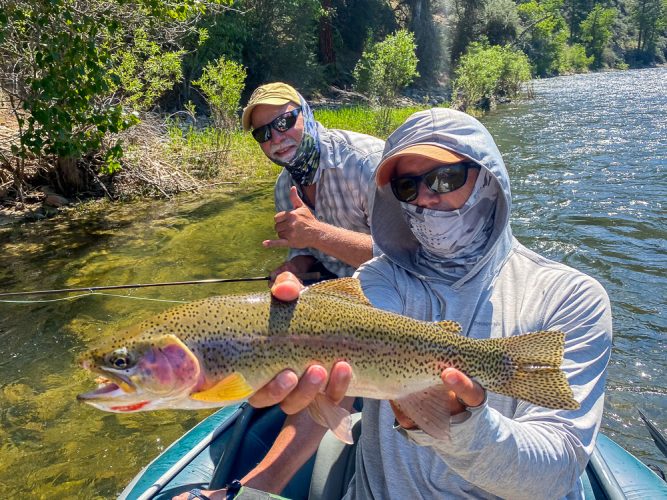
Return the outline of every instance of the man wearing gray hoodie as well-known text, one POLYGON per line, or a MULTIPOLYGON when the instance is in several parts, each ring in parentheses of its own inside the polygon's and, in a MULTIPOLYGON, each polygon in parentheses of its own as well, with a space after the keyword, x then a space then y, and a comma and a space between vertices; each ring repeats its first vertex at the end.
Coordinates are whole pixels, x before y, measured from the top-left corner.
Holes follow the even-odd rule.
MULTIPOLYGON (((431 498, 584 498, 581 477, 594 446, 602 415, 606 369, 611 350, 611 309, 606 292, 596 280, 570 267, 545 259, 515 240, 510 227, 511 197, 507 170, 492 137, 480 122, 464 113, 441 108, 415 113, 389 137, 375 176, 375 187, 371 195, 371 230, 377 256, 360 267, 357 274, 367 298, 376 307, 427 321, 453 320, 461 324, 463 335, 474 338, 507 337, 540 330, 560 330, 566 334, 563 369, 580 408, 576 410, 553 410, 487 391, 457 369, 445 368, 441 377, 449 395, 431 403, 447 405, 451 411, 448 437, 434 437, 417 428, 392 402, 364 399, 361 436, 356 448, 355 473, 344 497, 350 499, 431 498)), ((302 410, 323 388, 334 402, 341 400, 353 373, 349 365, 341 361, 332 367, 328 381, 325 367, 311 366, 299 380, 293 372, 284 371, 250 399, 258 407, 279 402, 289 414, 302 410)), ((279 452, 299 462, 305 459, 288 443, 279 452)), ((279 299, 292 297, 281 279, 273 292, 279 299)), ((295 430, 295 441, 302 450, 306 439, 295 430)))
POLYGON ((576 270, 544 258, 523 246, 513 237, 510 225, 511 195, 507 170, 493 139, 481 123, 466 114, 448 109, 434 109, 413 114, 388 140, 376 176, 376 188, 372 196, 371 231, 380 255, 359 269, 358 275, 367 298, 377 307, 425 321, 455 320, 461 324, 465 336, 476 338, 506 337, 539 330, 562 330, 566 335, 563 369, 581 407, 577 410, 551 410, 490 392, 484 397, 470 386, 473 381, 449 368, 442 376, 465 388, 468 408, 452 416, 449 439, 437 440, 418 430, 394 430, 394 413, 388 402, 364 401, 363 431, 357 451, 355 475, 348 493, 348 498, 582 498, 581 476, 592 452, 602 416, 606 368, 611 352, 611 309, 606 292, 596 280, 576 270), (397 478, 409 473, 409 482, 397 478))

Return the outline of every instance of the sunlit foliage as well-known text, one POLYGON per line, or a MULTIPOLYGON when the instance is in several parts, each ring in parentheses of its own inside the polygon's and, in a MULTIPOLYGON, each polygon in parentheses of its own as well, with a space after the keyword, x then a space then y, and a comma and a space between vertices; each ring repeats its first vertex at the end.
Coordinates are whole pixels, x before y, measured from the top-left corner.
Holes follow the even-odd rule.
POLYGON ((499 97, 510 98, 517 96, 521 88, 521 84, 530 79, 530 65, 526 56, 522 52, 508 47, 490 46, 474 42, 469 47, 466 53, 461 58, 456 73, 453 92, 455 104, 461 109, 465 110, 469 108, 488 108, 492 106, 495 99, 499 97))

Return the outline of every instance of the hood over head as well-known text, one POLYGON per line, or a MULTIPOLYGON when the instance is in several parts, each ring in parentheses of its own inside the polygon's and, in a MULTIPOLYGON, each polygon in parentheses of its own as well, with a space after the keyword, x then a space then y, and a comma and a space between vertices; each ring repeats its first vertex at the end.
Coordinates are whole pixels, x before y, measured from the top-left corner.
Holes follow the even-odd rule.
POLYGON ((382 159, 375 173, 376 186, 371 191, 371 232, 377 249, 395 263, 413 273, 435 279, 442 279, 449 282, 471 279, 489 260, 497 248, 509 249, 511 238, 509 223, 511 200, 508 174, 500 153, 492 137, 480 122, 466 113, 444 108, 435 108, 413 114, 387 139, 382 159), (481 213, 490 213, 487 229, 490 233, 483 247, 476 248, 473 256, 467 254, 464 258, 439 259, 424 249, 409 226, 410 212, 419 214, 420 209, 406 211, 406 205, 396 199, 389 184, 398 158, 410 154, 439 160, 446 164, 470 159, 480 166, 480 173, 469 202, 478 202, 476 194, 482 189, 489 191, 488 185, 494 186, 494 207, 481 213), (500 245, 502 239, 508 244, 500 245))

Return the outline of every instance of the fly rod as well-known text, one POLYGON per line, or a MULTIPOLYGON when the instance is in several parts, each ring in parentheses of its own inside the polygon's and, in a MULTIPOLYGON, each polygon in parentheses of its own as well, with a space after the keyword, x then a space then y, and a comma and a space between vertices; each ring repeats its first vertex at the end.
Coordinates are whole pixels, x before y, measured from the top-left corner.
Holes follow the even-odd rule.
MULTIPOLYGON (((44 290, 12 292, 8 292, 0 293, 0 297, 11 297, 31 295, 40 295, 64 293, 75 292, 92 292, 106 290, 112 290, 138 288, 205 284, 262 281, 268 281, 272 278, 269 276, 261 276, 259 277, 229 278, 220 278, 172 282, 131 284, 121 285, 99 286, 84 287, 44 290)), ((303 281, 318 281, 322 275, 318 272, 297 274, 296 277, 303 281)))

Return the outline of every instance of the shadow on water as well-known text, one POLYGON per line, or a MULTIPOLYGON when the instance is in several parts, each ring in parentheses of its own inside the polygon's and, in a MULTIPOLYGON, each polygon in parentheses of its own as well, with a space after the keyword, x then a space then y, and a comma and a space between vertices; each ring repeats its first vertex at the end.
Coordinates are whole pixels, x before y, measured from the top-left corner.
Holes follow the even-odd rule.
MULTIPOLYGON (((667 401, 665 300, 667 296, 665 207, 667 150, 667 68, 554 78, 535 83, 536 100, 510 104, 483 118, 502 151, 510 173, 513 192, 513 230, 520 241, 543 255, 566 263, 596 277, 609 292, 614 314, 614 347, 609 372, 603 431, 648 463, 657 463, 667 470, 667 460, 657 451, 636 411, 639 406, 662 429, 667 401)), ((138 289, 57 302, 0 303, 0 490, 7 495, 56 498, 108 498, 117 495, 136 472, 208 412, 166 411, 119 415, 105 413, 76 402, 75 395, 93 388, 92 378, 74 365, 76 356, 101 337, 179 302, 220 294, 264 290, 266 283, 248 283, 138 289)), ((0 230, 0 291, 23 290, 266 275, 284 259, 284 251, 263 249, 260 241, 274 236, 272 186, 259 189, 240 188, 206 195, 112 206, 0 230)))

